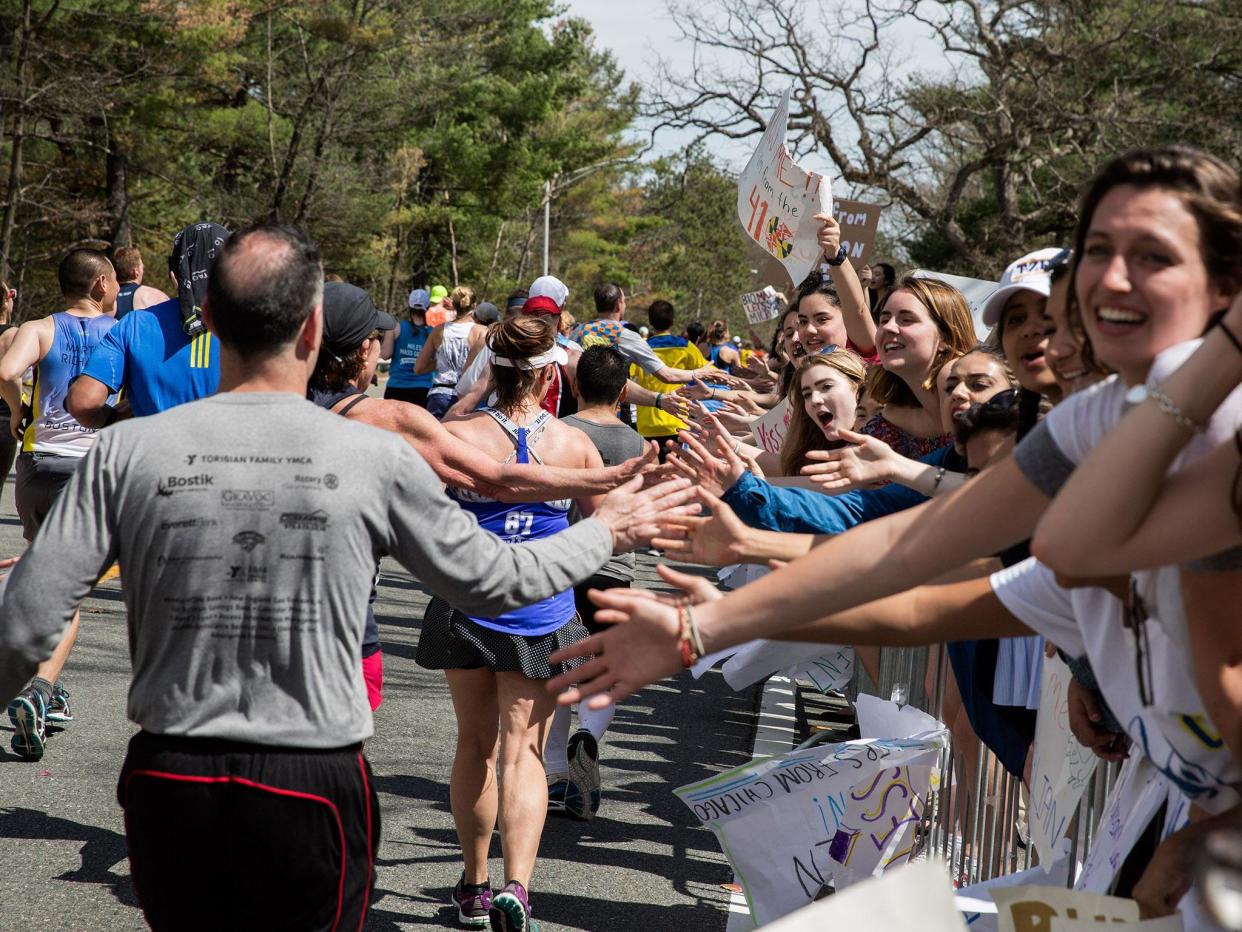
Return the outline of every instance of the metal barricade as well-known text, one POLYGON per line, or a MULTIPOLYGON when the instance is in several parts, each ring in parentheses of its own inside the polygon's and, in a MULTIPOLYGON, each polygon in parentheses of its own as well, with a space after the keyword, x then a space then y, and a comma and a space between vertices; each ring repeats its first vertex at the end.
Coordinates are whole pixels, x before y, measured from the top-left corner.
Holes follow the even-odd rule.
MULTIPOLYGON (((928 800, 923 819, 923 853, 936 855, 948 864, 955 882, 963 887, 1028 868, 1039 863, 1026 827, 1028 794, 1020 779, 1008 773, 982 741, 973 738, 974 764, 972 772, 966 752, 952 737, 940 763, 940 789, 928 800)), ((852 701, 862 692, 903 704, 911 704, 942 721, 946 678, 951 674, 946 648, 881 648, 877 683, 858 662, 845 695, 852 701)), ((1120 765, 1101 763, 1096 769, 1069 826, 1068 885, 1073 886, 1077 868, 1086 858, 1120 765)))

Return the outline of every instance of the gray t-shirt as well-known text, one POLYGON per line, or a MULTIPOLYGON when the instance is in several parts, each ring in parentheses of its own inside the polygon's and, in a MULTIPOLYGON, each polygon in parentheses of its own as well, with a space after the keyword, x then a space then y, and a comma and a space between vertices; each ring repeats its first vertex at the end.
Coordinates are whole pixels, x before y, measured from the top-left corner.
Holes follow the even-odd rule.
POLYGON ((13 696, 62 636, 74 610, 106 567, 118 559, 122 565, 133 674, 127 710, 131 720, 152 733, 220 738, 287 747, 324 748, 355 744, 373 733, 360 667, 363 624, 375 563, 385 552, 393 555, 432 591, 464 611, 491 616, 550 596, 592 576, 613 549, 607 526, 590 519, 543 541, 511 545, 478 528, 475 519, 443 495, 438 478, 409 445, 395 435, 339 417, 289 393, 225 393, 104 430, 58 500, 40 533, 6 582, 0 628, 0 693, 13 696))
MULTIPOLYGON (((609 424, 598 424, 575 415, 567 415, 561 421, 585 432, 597 449, 606 467, 618 464, 643 453, 646 443, 640 435, 629 426, 619 421, 609 424)), ((613 578, 630 581, 634 578, 635 557, 632 552, 612 557, 597 573, 613 578)))

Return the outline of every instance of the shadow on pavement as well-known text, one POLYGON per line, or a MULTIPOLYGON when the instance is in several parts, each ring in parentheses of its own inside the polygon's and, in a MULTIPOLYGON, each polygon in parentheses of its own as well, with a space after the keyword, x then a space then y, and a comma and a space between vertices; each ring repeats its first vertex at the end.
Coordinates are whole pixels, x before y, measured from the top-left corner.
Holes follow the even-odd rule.
POLYGON ((112 868, 128 859, 124 836, 111 830, 83 824, 27 808, 0 809, 0 838, 33 839, 56 841, 80 841, 84 843, 80 850, 81 863, 79 868, 56 876, 53 880, 106 885, 121 904, 135 908, 139 906, 129 875, 114 873, 112 868))

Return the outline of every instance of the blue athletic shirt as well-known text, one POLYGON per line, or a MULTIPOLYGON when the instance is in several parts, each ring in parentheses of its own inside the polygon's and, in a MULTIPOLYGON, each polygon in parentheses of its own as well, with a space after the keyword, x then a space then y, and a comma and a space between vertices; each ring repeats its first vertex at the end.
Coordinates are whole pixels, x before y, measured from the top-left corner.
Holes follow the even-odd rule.
MULTIPOLYGON (((475 516, 480 526, 510 544, 546 538, 568 528, 568 513, 572 503, 568 500, 539 503, 507 504, 460 489, 449 487, 448 493, 462 508, 475 516)), ((498 632, 527 636, 542 636, 558 630, 574 617, 576 610, 573 589, 568 589, 543 600, 493 618, 466 615, 475 623, 498 632)), ((481 408, 482 412, 492 417, 515 442, 516 450, 506 462, 515 459, 517 463, 542 462, 529 445, 540 435, 553 417, 543 410, 528 428, 518 427, 502 413, 492 408, 481 408)))
POLYGON ((145 309, 145 313, 131 313, 113 327, 91 354, 83 373, 105 384, 114 392, 125 386, 134 416, 148 416, 215 393, 219 382, 219 343, 209 331, 204 331, 192 340, 183 332, 179 301, 174 298, 145 309))
POLYGON ((30 422, 23 435, 22 452, 44 453, 72 457, 83 457, 90 449, 97 431, 83 426, 65 410, 64 404, 70 383, 82 370, 89 356, 117 323, 110 315, 83 317, 66 312, 55 312, 51 317, 54 329, 53 341, 48 351, 36 365, 31 403, 32 411, 30 422))
POLYGON ((434 328, 426 325, 420 327, 407 320, 401 320, 395 341, 389 374, 388 385, 395 388, 431 388, 433 381, 434 373, 430 372, 423 375, 415 375, 414 370, 415 364, 429 336, 434 328))

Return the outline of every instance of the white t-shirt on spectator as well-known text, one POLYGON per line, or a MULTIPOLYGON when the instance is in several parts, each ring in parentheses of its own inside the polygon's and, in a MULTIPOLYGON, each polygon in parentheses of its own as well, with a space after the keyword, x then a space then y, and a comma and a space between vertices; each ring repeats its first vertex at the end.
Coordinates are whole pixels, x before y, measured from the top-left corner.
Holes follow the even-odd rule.
POLYGON ((1195 685, 1187 639, 1174 637, 1153 619, 1147 622, 1143 653, 1143 674, 1152 701, 1145 705, 1140 691, 1138 641, 1126 627, 1126 609, 1120 601, 1105 590, 1093 587, 1066 589, 1057 584, 1052 571, 1032 558, 992 575, 989 582, 998 598, 1015 617, 1069 654, 1089 658, 1104 698, 1132 741, 1131 753, 1142 753, 1189 798, 1208 812, 1221 812, 1239 802, 1236 787, 1242 779, 1242 772, 1208 719, 1195 685))

